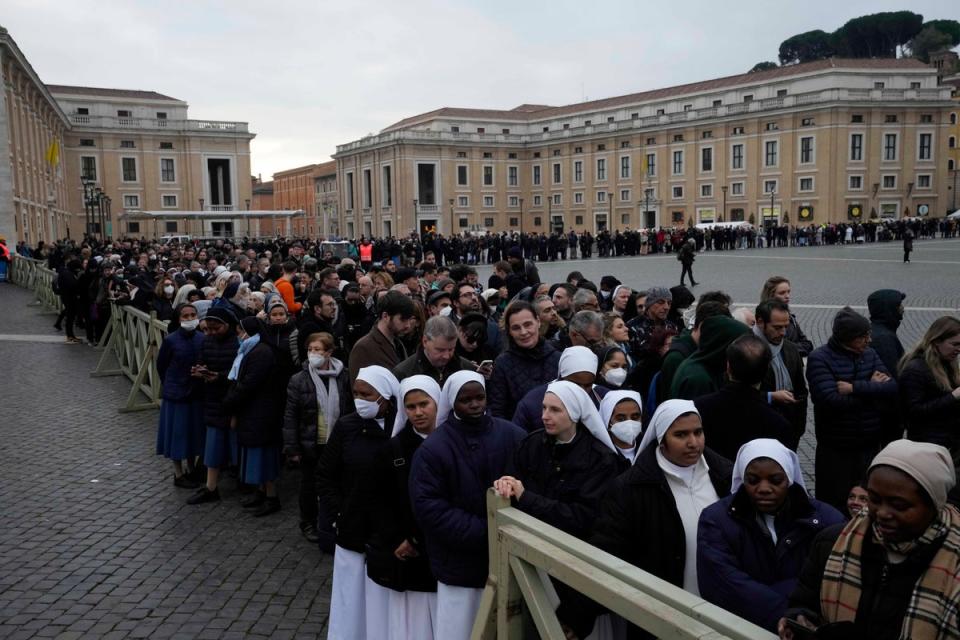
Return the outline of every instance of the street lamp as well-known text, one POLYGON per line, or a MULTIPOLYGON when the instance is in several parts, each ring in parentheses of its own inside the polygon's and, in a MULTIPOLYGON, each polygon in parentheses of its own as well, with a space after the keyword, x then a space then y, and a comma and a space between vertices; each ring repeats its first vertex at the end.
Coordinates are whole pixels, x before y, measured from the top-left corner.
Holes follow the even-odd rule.
POLYGON ((720 219, 721 222, 725 221, 725 217, 727 212, 726 207, 726 200, 728 188, 725 184, 721 188, 723 196, 723 210, 720 219))
POLYGON ((522 244, 523 226, 523 202, 524 202, 523 198, 518 198, 519 206, 520 211, 519 212, 520 226, 521 242, 522 244))
MULTIPOLYGON (((774 204, 775 188, 771 189, 771 200, 770 213, 769 215, 771 219, 773 218, 774 214, 774 204)), ((763 226, 765 227, 766 225, 766 221, 763 221, 763 226)))
POLYGON ((613 199, 614 195, 611 191, 607 193, 608 203, 609 217, 608 226, 608 230, 614 227, 613 214, 613 199))
MULTIPOLYGON (((413 217, 415 224, 419 226, 418 211, 418 199, 414 198, 413 201, 413 210, 414 214, 413 217)), ((421 237, 421 241, 423 241, 423 235, 421 231, 420 235, 421 237)))
POLYGON ((450 197, 449 201, 450 209, 450 235, 452 236, 454 232, 454 205, 455 199, 450 197))
POLYGON ((548 218, 551 226, 553 224, 552 209, 552 195, 548 195, 548 218))

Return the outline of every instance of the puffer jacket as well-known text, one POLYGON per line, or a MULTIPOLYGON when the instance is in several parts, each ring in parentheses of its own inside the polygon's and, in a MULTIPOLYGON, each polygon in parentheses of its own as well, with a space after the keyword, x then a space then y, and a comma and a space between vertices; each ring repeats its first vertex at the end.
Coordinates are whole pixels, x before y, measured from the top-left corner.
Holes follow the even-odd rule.
POLYGON ((423 531, 433 573, 439 581, 452 586, 479 588, 485 585, 488 569, 486 491, 494 481, 504 475, 520 442, 526 434, 522 429, 504 420, 486 415, 476 424, 466 424, 452 415, 421 446, 414 456, 409 481, 410 498, 415 518, 423 531))
POLYGON ((900 396, 904 414, 906 418, 908 435, 911 440, 934 443, 946 447, 955 453, 960 446, 960 402, 953 396, 952 391, 944 390, 937 384, 929 367, 921 355, 908 360, 901 373, 899 383, 900 396))
POLYGON ((158 352, 156 364, 159 376, 162 381, 162 399, 167 400, 185 402, 200 399, 202 391, 202 384, 199 378, 190 377, 190 369, 199 361, 201 345, 205 339, 204 335, 198 331, 188 332, 181 328, 166 336, 161 344, 158 352))
POLYGON ((204 398, 204 421, 206 426, 221 429, 229 429, 230 417, 223 409, 222 404, 231 384, 227 377, 237 354, 239 346, 239 342, 235 334, 231 332, 221 338, 205 337, 200 347, 199 362, 206 366, 208 370, 217 373, 217 379, 203 384, 204 398))
MULTIPOLYGON (((303 370, 291 377, 287 387, 283 429, 284 451, 288 453, 297 453, 310 452, 318 445, 317 438, 318 407, 315 383, 308 369, 309 363, 305 363, 303 370)), ((332 383, 336 385, 339 398, 339 418, 354 412, 355 408, 348 373, 343 364, 338 361, 339 374, 328 376, 321 376, 328 386, 332 383)), ((334 424, 328 420, 327 425, 328 440, 334 424)))
POLYGON ((701 326, 700 344, 696 352, 681 363, 677 370, 671 385, 670 397, 692 400, 720 389, 724 384, 726 365, 726 348, 737 338, 752 332, 748 326, 732 318, 723 316, 716 316, 705 319, 701 326))
POLYGON ((897 392, 897 382, 891 378, 886 382, 872 382, 871 377, 876 370, 889 374, 876 352, 869 348, 860 356, 842 347, 833 337, 827 344, 814 350, 808 358, 806 374, 810 396, 814 406, 815 430, 818 443, 835 448, 849 448, 858 449, 880 441, 883 436, 882 410, 878 406, 878 400, 895 399, 897 392), (853 383, 853 394, 841 395, 837 389, 837 381, 853 383))
POLYGON ((871 347, 878 355, 893 379, 898 379, 898 364, 904 353, 904 348, 896 333, 903 319, 898 309, 906 295, 901 292, 893 289, 881 289, 870 294, 867 301, 871 324, 871 347))
POLYGON ((801 486, 794 484, 788 490, 788 502, 775 517, 774 526, 777 532, 777 542, 773 541, 768 530, 758 521, 758 515, 743 488, 705 509, 701 514, 698 528, 697 567, 699 588, 702 598, 775 633, 777 623, 784 613, 814 538, 823 528, 846 521, 844 516, 830 505, 811 499, 801 486))
POLYGON ((298 347, 299 335, 295 319, 291 318, 285 325, 274 325, 261 322, 260 341, 273 347, 277 358, 277 374, 282 376, 284 386, 289 382, 290 377, 299 371, 301 367, 298 347))
POLYGON ((487 386, 488 408, 491 415, 505 419, 512 417, 520 400, 533 388, 556 379, 561 352, 555 349, 551 343, 544 342, 542 338, 534 349, 522 349, 511 343, 507 350, 498 356, 494 363, 493 373, 487 386))

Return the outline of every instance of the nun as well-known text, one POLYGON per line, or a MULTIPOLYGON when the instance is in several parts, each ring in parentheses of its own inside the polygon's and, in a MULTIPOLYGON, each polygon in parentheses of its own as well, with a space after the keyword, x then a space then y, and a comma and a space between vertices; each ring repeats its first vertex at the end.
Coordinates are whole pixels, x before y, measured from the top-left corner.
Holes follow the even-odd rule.
POLYGON ((703 598, 772 632, 776 631, 777 623, 786 611, 789 596, 795 587, 814 538, 824 527, 845 522, 844 516, 831 506, 810 497, 806 490, 797 454, 774 439, 755 439, 740 447, 734 465, 731 494, 705 509, 700 516, 697 546, 697 572, 699 588, 703 598))
POLYGON ((434 431, 439 420, 437 399, 441 397, 441 388, 433 378, 425 375, 415 375, 402 380, 398 398, 400 405, 390 439, 382 449, 376 461, 374 476, 375 485, 384 489, 377 492, 372 512, 374 529, 366 550, 367 590, 382 596, 377 602, 386 601, 386 610, 367 607, 367 630, 384 629, 382 636, 388 640, 416 640, 435 637, 437 583, 431 571, 422 533, 413 516, 409 498, 408 483, 412 458, 419 448, 434 431))
MULTIPOLYGON (((606 387, 595 384, 598 365, 598 356, 590 349, 583 346, 572 346, 563 350, 558 365, 558 379, 574 383, 586 392, 594 407, 599 407, 601 400, 608 391, 606 387)), ((542 417, 543 410, 542 402, 550 382, 533 388, 520 400, 511 422, 531 433, 544 428, 542 417)))
POLYGON ((379 365, 361 368, 353 385, 355 412, 340 417, 335 424, 320 459, 317 472, 317 492, 322 514, 332 521, 322 524, 336 532, 331 603, 328 636, 332 640, 352 640, 366 636, 366 610, 368 606, 380 612, 386 611, 385 594, 378 590, 372 592, 367 601, 365 584, 370 582, 366 577, 364 553, 371 534, 372 507, 378 492, 387 491, 388 487, 377 487, 372 480, 376 458, 391 435, 396 415, 395 400, 399 392, 399 382, 388 369, 379 365))
MULTIPOLYGON (((616 478, 602 502, 600 513, 589 540, 591 544, 695 595, 699 595, 696 562, 697 526, 701 511, 730 492, 732 464, 706 447, 700 416, 693 401, 669 399, 658 407, 640 443, 636 461, 630 469, 616 478)), ((569 626, 578 637, 585 638, 590 634, 597 616, 604 609, 582 595, 573 594, 564 598, 557 612, 561 622, 569 626)))
POLYGON ((624 390, 614 390, 605 395, 600 405, 599 412, 602 423, 609 431, 610 437, 618 453, 626 460, 629 465, 633 465, 637 458, 638 444, 638 439, 642 431, 642 402, 640 394, 634 391, 624 390))
POLYGON ((426 439, 414 455, 409 482, 409 490, 414 516, 423 533, 431 568, 437 580, 437 614, 433 637, 453 640, 469 638, 488 573, 487 523, 485 497, 486 490, 505 474, 517 447, 527 433, 510 422, 488 415, 484 377, 478 373, 464 370, 452 374, 444 385, 438 411, 448 416, 432 436, 426 439))

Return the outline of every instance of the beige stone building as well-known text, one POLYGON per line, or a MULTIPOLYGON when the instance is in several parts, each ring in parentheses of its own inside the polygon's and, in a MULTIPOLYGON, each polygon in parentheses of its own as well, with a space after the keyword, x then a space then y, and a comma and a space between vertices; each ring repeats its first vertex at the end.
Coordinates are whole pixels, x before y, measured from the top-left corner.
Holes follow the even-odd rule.
POLYGON ((509 110, 444 108, 403 120, 374 135, 339 146, 336 153, 341 229, 346 236, 403 234, 435 228, 442 233, 476 230, 545 231, 562 228, 594 231, 705 222, 744 220, 819 223, 868 218, 873 211, 881 218, 943 214, 949 206, 947 152, 952 110, 949 87, 938 86, 936 69, 914 60, 857 60, 832 59, 559 107, 526 104, 509 110))
POLYGON ((0 233, 11 249, 22 239, 34 246, 41 240, 48 241, 67 235, 69 217, 66 172, 62 162, 63 156, 64 135, 70 126, 68 119, 8 32, 0 26, 0 78, 3 88, 0 104, 0 233))

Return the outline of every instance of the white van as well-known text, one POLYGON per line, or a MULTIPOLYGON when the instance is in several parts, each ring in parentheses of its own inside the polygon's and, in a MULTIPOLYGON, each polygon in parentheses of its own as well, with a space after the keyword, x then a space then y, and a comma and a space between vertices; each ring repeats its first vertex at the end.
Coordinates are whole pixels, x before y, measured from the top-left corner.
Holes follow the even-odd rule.
POLYGON ((161 243, 165 245, 170 244, 186 244, 192 242, 192 237, 188 235, 169 235, 161 237, 161 243))

